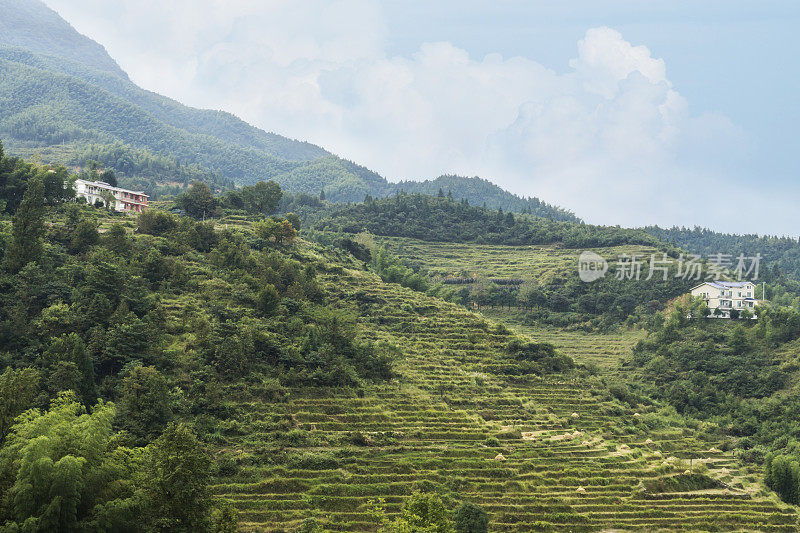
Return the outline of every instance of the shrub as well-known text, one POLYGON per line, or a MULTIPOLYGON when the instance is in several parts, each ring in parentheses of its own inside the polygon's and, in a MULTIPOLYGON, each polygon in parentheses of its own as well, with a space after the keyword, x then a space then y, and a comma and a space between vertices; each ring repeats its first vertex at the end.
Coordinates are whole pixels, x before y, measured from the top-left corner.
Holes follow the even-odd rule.
POLYGON ((489 521, 487 513, 480 507, 476 504, 467 502, 461 505, 454 513, 454 524, 456 533, 486 533, 488 530, 488 525, 489 521))
POLYGON ((299 530, 299 533, 320 533, 323 531, 321 525, 317 519, 313 517, 308 518, 304 519, 299 530))
POLYGON ((278 308, 280 301, 280 295, 273 285, 267 285, 259 292, 257 300, 257 307, 262 316, 268 317, 273 315, 278 308))
POLYGON ((160 211, 149 210, 139 215, 137 221, 137 231, 140 233, 161 236, 176 228, 178 224, 176 218, 172 215, 168 213, 160 211))

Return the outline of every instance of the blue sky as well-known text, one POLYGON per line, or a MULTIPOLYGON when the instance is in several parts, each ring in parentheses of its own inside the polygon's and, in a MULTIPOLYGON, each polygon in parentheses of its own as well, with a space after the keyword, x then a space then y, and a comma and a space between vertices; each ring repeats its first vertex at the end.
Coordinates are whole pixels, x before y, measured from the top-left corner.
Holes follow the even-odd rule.
POLYGON ((590 222, 627 225, 702 225, 726 231, 799 235, 800 215, 793 200, 800 188, 798 177, 800 75, 797 65, 800 2, 596 2, 335 0, 296 1, 208 0, 45 0, 80 31, 104 45, 136 83, 191 105, 229 110, 263 129, 314 142, 378 171, 391 180, 432 178, 445 172, 483 176, 516 193, 534 196, 567 207, 590 222))
POLYGON ((527 1, 479 2, 475 1, 416 3, 411 8, 405 0, 383 0, 389 19, 396 22, 390 29, 388 48, 392 53, 409 55, 424 41, 447 40, 477 56, 493 52, 530 57, 557 71, 564 71, 568 60, 575 54, 575 44, 589 27, 608 26, 620 31, 630 42, 647 45, 655 57, 665 58, 668 76, 693 109, 721 113, 743 127, 755 145, 756 153, 748 169, 753 179, 764 179, 794 186, 800 176, 800 158, 794 156, 800 149, 798 126, 800 122, 800 57, 800 1, 743 2, 739 1, 663 2, 621 1, 555 2, 527 1))

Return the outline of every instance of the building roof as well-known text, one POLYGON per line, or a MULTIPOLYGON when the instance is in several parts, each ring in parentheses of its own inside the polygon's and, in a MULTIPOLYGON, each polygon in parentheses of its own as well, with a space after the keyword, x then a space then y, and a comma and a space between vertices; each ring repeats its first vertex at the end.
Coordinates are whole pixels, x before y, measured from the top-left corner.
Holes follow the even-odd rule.
POLYGON ((716 288, 721 289, 727 289, 732 288, 743 287, 747 285, 752 285, 752 282, 746 281, 742 281, 732 282, 720 280, 716 280, 712 281, 707 281, 700 284, 692 288, 691 291, 704 285, 709 285, 716 288))
POLYGON ((87 185, 97 186, 97 187, 108 190, 120 192, 124 192, 138 195, 149 196, 142 191, 137 191, 126 189, 121 188, 113 186, 105 182, 84 180, 82 179, 77 179, 74 181, 78 182, 79 181, 87 185))

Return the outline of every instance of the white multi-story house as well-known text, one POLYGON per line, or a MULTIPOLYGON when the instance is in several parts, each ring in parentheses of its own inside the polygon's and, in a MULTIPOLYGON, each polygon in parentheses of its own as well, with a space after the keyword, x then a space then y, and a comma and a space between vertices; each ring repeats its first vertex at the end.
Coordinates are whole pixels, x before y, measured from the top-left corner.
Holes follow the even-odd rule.
POLYGON ((755 286, 752 282, 744 281, 739 282, 717 281, 708 281, 694 287, 691 291, 692 296, 702 297, 712 312, 710 316, 715 317, 730 318, 732 310, 742 311, 746 309, 752 312, 759 303, 755 298, 755 286))
POLYGON ((114 210, 121 212, 128 212, 141 213, 146 210, 148 201, 148 195, 140 191, 133 191, 112 186, 108 183, 75 179, 76 197, 83 197, 91 205, 99 201, 105 204, 106 198, 109 193, 114 196, 114 210))

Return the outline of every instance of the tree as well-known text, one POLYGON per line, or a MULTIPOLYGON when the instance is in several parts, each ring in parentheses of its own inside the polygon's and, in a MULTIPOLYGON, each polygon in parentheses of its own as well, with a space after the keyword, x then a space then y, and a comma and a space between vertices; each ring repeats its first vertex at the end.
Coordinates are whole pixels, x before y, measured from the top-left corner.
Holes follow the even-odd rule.
POLYGON ((749 342, 744 328, 741 324, 737 324, 729 335, 727 341, 733 353, 737 355, 743 354, 749 347, 749 342))
POLYGON ((5 262, 8 269, 16 273, 24 266, 30 262, 37 261, 42 255, 42 244, 41 240, 44 233, 44 185, 40 179, 32 179, 28 185, 19 208, 13 218, 12 237, 5 254, 5 262))
POLYGON ((277 244, 289 244, 293 242, 296 236, 296 231, 290 222, 284 219, 269 218, 254 224, 255 234, 262 239, 273 242, 277 244))
POLYGON ((448 533, 452 531, 452 525, 448 518, 448 512, 441 499, 438 495, 416 493, 408 499, 400 516, 391 522, 385 522, 381 531, 396 533, 406 532, 433 533, 448 533))
POLYGON ((528 308, 532 308, 544 305, 547 301, 546 295, 541 290, 537 281, 531 280, 525 282, 521 285, 517 295, 518 304, 523 307, 528 308))
POLYGON ((30 407, 39 390, 39 374, 37 370, 31 368, 13 369, 8 366, 0 376, 0 444, 2 443, 15 418, 30 407))
POLYGON ((78 223, 72 233, 69 249, 73 253, 79 253, 83 252, 91 246, 96 244, 100 241, 100 236, 95 221, 85 220, 78 223))
POLYGON ((114 405, 101 403, 89 415, 70 391, 52 401, 49 410, 43 413, 34 409, 21 416, 12 428, 5 445, 0 451, 0 493, 8 496, 0 501, 0 516, 8 517, 12 521, 5 524, 8 530, 68 532, 73 531, 142 531, 146 528, 140 521, 142 500, 137 495, 132 479, 141 461, 141 450, 117 448, 111 426, 114 405))
POLYGON ((106 247, 113 252, 119 255, 125 256, 130 250, 131 246, 125 228, 120 224, 116 223, 111 226, 103 237, 103 242, 106 247))
POLYGON ((225 503, 214 510, 213 519, 213 533, 235 533, 239 530, 238 525, 238 518, 236 510, 230 503, 225 503))
POLYGON ((148 210, 137 217, 137 231, 141 233, 159 236, 163 235, 173 230, 177 227, 178 223, 175 216, 162 211, 148 210))
POLYGON ((258 309, 261 314, 266 317, 272 316, 277 309, 280 303, 280 295, 273 285, 268 285, 259 292, 257 302, 258 309))
POLYGON ((102 200, 103 206, 109 211, 114 211, 116 204, 116 199, 114 195, 111 191, 106 190, 102 190, 99 195, 102 200))
POLYGON ((299 232, 301 228, 301 222, 300 218, 297 214, 293 213, 288 213, 285 215, 285 219, 290 222, 293 227, 295 231, 299 232))
POLYGON ((115 418, 116 425, 127 430, 143 444, 162 432, 172 417, 171 403, 167 381, 161 373, 153 367, 136 367, 124 378, 115 418))
POLYGON ((162 531, 183 531, 190 532, 208 529, 210 508, 208 488, 211 460, 191 430, 183 424, 171 423, 160 437, 147 447, 148 451, 146 496, 155 529, 162 531))
POLYGON ((269 181, 260 181, 252 186, 247 186, 242 188, 242 196, 247 210, 253 213, 268 215, 274 213, 278 206, 283 194, 279 185, 275 182, 271 180, 269 181))
POLYGON ((73 332, 62 336, 54 340, 45 354, 45 360, 54 365, 61 361, 74 364, 79 373, 79 381, 77 385, 77 390, 84 405, 89 406, 93 405, 97 398, 97 392, 95 384, 93 364, 83 341, 79 335, 73 332))
POLYGON ((454 513, 454 524, 456 533, 487 533, 488 529, 488 514, 480 507, 473 503, 468 502, 461 505, 454 513))
POLYGON ((195 182, 190 185, 188 190, 177 197, 175 203, 189 215, 197 219, 205 218, 207 216, 214 216, 217 210, 218 202, 207 184, 200 182, 195 182))

